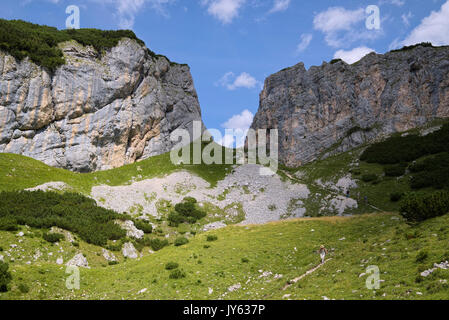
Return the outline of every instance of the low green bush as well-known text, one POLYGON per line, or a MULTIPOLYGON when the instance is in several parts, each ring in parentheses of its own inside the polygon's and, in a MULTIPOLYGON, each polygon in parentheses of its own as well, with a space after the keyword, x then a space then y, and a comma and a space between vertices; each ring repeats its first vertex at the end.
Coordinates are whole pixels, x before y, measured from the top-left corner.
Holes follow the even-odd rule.
POLYGON ((343 62, 343 60, 341 59, 333 59, 328 63, 330 64, 334 64, 339 62, 343 62))
POLYGON ((197 200, 195 198, 191 197, 185 197, 183 200, 183 202, 188 203, 196 204, 197 202, 197 200))
POLYGON ((401 200, 404 194, 404 193, 399 192, 395 192, 390 194, 390 200, 393 202, 397 202, 401 200))
POLYGON ((419 263, 421 263, 425 261, 428 257, 428 255, 427 251, 421 251, 417 254, 416 258, 416 262, 419 263))
POLYGON ((12 279, 11 273, 8 271, 9 267, 10 266, 6 263, 0 261, 0 292, 6 292, 9 290, 8 286, 12 279))
POLYGON ((423 221, 432 218, 444 215, 449 212, 449 192, 445 191, 438 191, 431 194, 409 193, 405 195, 401 202, 400 209, 401 214, 407 221, 415 223, 423 221))
POLYGON ((48 241, 46 242, 54 243, 58 242, 64 239, 65 237, 64 235, 57 233, 44 233, 43 236, 44 240, 48 241))
POLYGON ((181 246, 186 244, 190 241, 187 238, 183 237, 179 237, 175 240, 174 245, 177 246, 181 246))
POLYGON ((118 265, 119 263, 119 262, 115 260, 113 261, 109 261, 108 264, 109 266, 118 265))
POLYGON ((19 227, 17 221, 18 220, 13 217, 6 216, 2 217, 0 215, 0 230, 7 231, 15 231, 19 230, 19 227))
POLYGON ((137 229, 141 230, 145 233, 147 234, 151 234, 153 230, 152 225, 146 221, 138 220, 134 222, 137 229))
POLYGON ((413 173, 411 181, 411 187, 414 189, 419 189, 431 187, 437 189, 449 188, 449 153, 445 152, 424 159, 413 164, 410 169, 413 173))
POLYGON ((188 198, 184 198, 183 202, 179 203, 175 205, 174 211, 170 212, 168 219, 170 226, 177 227, 182 223, 188 223, 192 224, 205 217, 206 213, 200 210, 196 206, 196 199, 187 197, 188 198))
POLYGON ((427 289, 428 293, 433 294, 437 293, 441 291, 448 292, 449 288, 449 286, 447 283, 443 282, 437 280, 429 284, 426 288, 426 291, 427 289))
POLYGON ((116 252, 120 252, 121 251, 123 246, 123 242, 119 241, 118 242, 109 244, 105 246, 106 249, 110 251, 116 252))
POLYGON ((29 293, 30 290, 29 286, 23 283, 22 283, 20 284, 19 284, 18 288, 20 292, 24 294, 29 293))
POLYGON ((377 181, 378 178, 377 175, 373 174, 363 174, 361 178, 363 182, 367 182, 366 183, 370 182, 377 181))
POLYGON ((123 219, 123 216, 113 211, 97 206, 96 201, 79 194, 71 193, 60 194, 53 192, 33 191, 16 191, 14 192, 0 192, 0 223, 5 228, 11 228, 15 229, 15 225, 27 225, 34 228, 47 229, 55 226, 72 232, 78 235, 83 240, 93 245, 105 246, 109 240, 118 240, 126 237, 126 231, 122 229, 113 221, 119 219, 123 219))
POLYGON ((135 248, 138 252, 142 252, 142 250, 143 250, 145 246, 145 242, 141 240, 133 240, 131 241, 135 248))
POLYGON ((185 278, 186 276, 185 272, 183 272, 183 271, 179 269, 175 269, 170 272, 169 278, 172 279, 178 279, 185 278))
POLYGON ((168 270, 173 270, 178 268, 179 266, 179 264, 174 262, 169 262, 165 265, 165 269, 168 270))
POLYGON ((149 245, 154 251, 158 251, 169 245, 169 243, 167 239, 162 240, 158 238, 153 238, 149 240, 149 245))
POLYGON ((217 241, 218 239, 219 238, 215 235, 208 235, 206 239, 209 243, 210 242, 217 241))
POLYGON ((408 164, 406 163, 401 163, 393 165, 388 165, 384 167, 384 171, 386 176, 393 177, 399 177, 404 175, 408 166, 408 164))

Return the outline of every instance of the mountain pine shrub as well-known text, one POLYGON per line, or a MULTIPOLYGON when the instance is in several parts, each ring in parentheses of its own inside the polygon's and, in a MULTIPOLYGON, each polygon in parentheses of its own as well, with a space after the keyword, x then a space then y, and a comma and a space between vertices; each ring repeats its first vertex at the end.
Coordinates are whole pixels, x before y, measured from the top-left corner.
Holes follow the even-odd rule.
POLYGON ((8 290, 8 286, 12 279, 11 273, 8 271, 9 267, 10 266, 6 263, 0 261, 0 292, 7 292, 8 290))
POLYGON ((401 202, 400 209, 401 215, 408 221, 414 223, 420 222, 428 219, 444 215, 449 212, 449 192, 445 191, 438 191, 431 194, 410 193, 406 194, 401 202))

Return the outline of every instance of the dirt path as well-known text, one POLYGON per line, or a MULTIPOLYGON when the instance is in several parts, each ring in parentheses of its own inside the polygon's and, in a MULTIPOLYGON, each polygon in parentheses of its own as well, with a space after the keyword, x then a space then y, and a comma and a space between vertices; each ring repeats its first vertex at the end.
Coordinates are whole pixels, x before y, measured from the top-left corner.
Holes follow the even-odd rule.
POLYGON ((307 271, 307 272, 300 276, 292 280, 288 281, 286 285, 281 289, 284 290, 285 290, 293 284, 299 281, 305 277, 311 274, 320 268, 329 261, 333 259, 331 258, 329 259, 328 259, 323 263, 307 271))

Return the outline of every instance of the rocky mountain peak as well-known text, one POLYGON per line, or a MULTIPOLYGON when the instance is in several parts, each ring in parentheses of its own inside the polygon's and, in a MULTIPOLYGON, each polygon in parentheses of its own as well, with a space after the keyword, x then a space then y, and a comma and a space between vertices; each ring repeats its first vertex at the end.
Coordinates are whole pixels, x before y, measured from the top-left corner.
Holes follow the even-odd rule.
POLYGON ((201 120, 201 111, 189 67, 171 62, 165 57, 156 55, 135 39, 123 38, 117 45, 101 54, 90 46, 84 46, 74 40, 64 42, 57 45, 63 52, 65 63, 53 72, 34 63, 28 57, 20 61, 7 53, 0 51, 0 152, 22 154, 42 161, 49 165, 82 172, 107 169, 117 167, 169 151, 172 145, 169 134, 178 128, 191 128, 192 121, 201 120))
POLYGON ((372 53, 350 66, 339 59, 306 69, 302 63, 276 73, 267 78, 263 90, 260 95, 260 105, 252 125, 252 129, 279 129, 279 156, 282 163, 294 167, 360 146, 396 132, 402 132, 422 125, 437 118, 449 117, 449 47, 434 47, 423 44, 383 54, 372 53))

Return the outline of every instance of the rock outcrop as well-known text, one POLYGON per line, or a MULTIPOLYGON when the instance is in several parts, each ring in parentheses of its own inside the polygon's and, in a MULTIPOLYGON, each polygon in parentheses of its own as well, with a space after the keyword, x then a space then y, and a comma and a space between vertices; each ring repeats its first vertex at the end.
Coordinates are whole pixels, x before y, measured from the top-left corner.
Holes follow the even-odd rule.
POLYGON ((70 266, 81 267, 90 269, 88 262, 85 256, 81 253, 80 253, 76 255, 68 262, 67 262, 66 266, 70 266))
POLYGON ((139 255, 133 244, 130 242, 128 242, 124 244, 122 249, 122 253, 124 257, 132 259, 136 259, 140 256, 139 255))
POLYGON ((252 125, 252 129, 279 129, 279 161, 289 167, 296 167, 312 161, 345 151, 396 132, 402 132, 425 124, 437 118, 449 117, 449 47, 433 47, 419 45, 405 50, 393 51, 383 55, 371 53, 355 64, 349 65, 339 60, 306 70, 303 63, 281 71, 267 78, 263 90, 260 95, 260 105, 252 125))
POLYGON ((124 38, 114 47, 100 56, 92 47, 85 47, 74 41, 59 44, 67 63, 51 73, 28 60, 18 61, 12 56, 0 51, 0 152, 21 154, 44 162, 49 165, 84 172, 114 168, 169 151, 173 144, 170 140, 170 133, 178 128, 192 129, 192 121, 201 121, 201 113, 189 66, 172 63, 164 56, 158 56, 134 40, 124 38))

